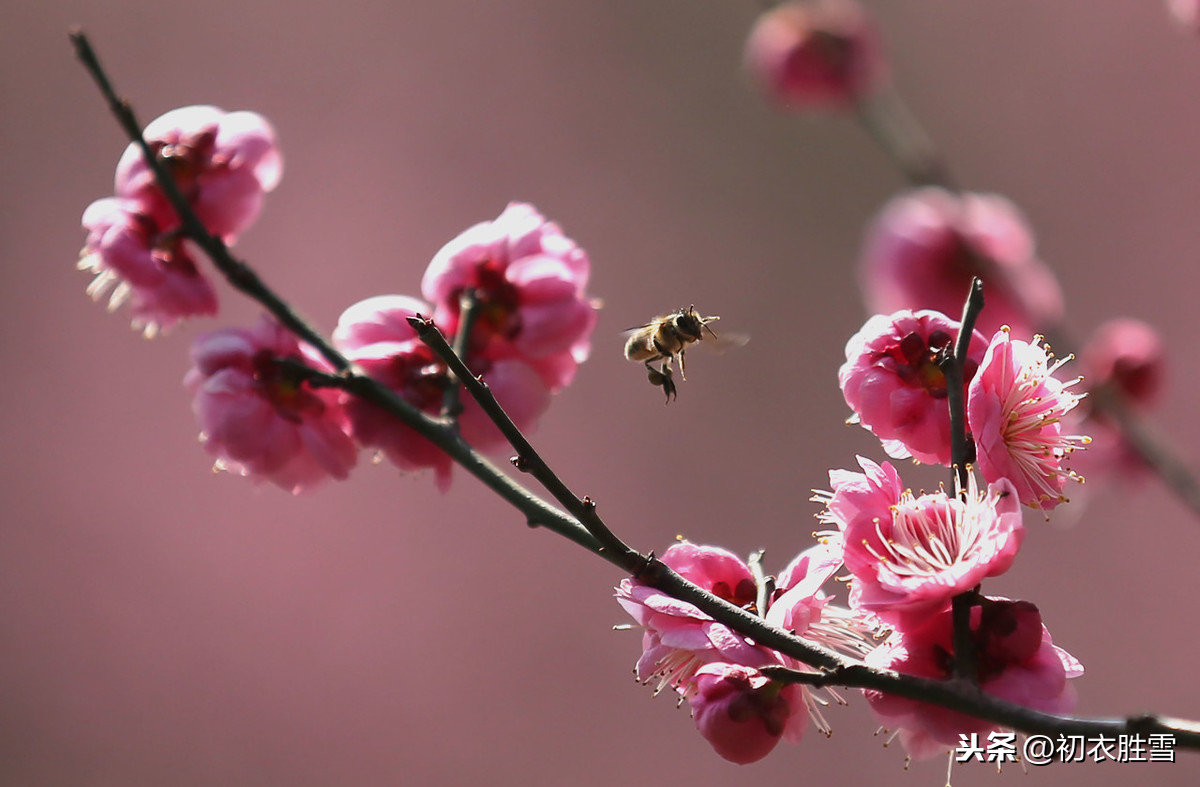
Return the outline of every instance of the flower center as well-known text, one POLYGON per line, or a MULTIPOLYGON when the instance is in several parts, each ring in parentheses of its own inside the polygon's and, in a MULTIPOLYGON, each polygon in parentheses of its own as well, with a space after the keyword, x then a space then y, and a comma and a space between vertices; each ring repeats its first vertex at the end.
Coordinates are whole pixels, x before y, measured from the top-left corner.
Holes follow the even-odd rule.
POLYGON ((273 406, 279 417, 294 423, 300 423, 306 418, 319 417, 325 411, 325 404, 295 376, 277 362, 274 354, 268 348, 257 352, 252 359, 253 379, 261 394, 273 406))
POLYGON ((392 359, 391 377, 396 383, 393 387, 399 391, 404 399, 423 411, 431 411, 439 409, 443 402, 445 391, 449 384, 449 375, 445 365, 436 359, 431 349, 424 345, 418 345, 411 352, 396 355, 392 359))
POLYGON ((208 131, 190 138, 182 139, 173 143, 163 142, 155 143, 155 153, 158 159, 172 175, 181 192, 186 196, 193 197, 199 176, 214 166, 213 156, 215 145, 215 131, 208 131))
POLYGON ((888 570, 900 579, 935 576, 969 559, 987 530, 992 507, 989 500, 979 500, 978 493, 971 489, 966 502, 942 493, 914 498, 910 491, 903 492, 898 503, 892 507, 891 523, 876 522, 876 533, 880 546, 867 545, 871 554, 887 565, 888 570))
MULTIPOLYGON (((471 284, 477 299, 475 325, 472 334, 472 344, 485 345, 495 334, 511 340, 520 332, 522 325, 519 309, 520 305, 520 295, 518 289, 505 277, 505 266, 500 261, 490 258, 474 267, 471 284)), ((460 290, 451 300, 457 313, 460 290)))
POLYGON ((716 582, 710 590, 711 593, 732 604, 746 609, 753 608, 757 601, 757 588, 751 579, 743 578, 732 589, 728 582, 722 581, 716 582))

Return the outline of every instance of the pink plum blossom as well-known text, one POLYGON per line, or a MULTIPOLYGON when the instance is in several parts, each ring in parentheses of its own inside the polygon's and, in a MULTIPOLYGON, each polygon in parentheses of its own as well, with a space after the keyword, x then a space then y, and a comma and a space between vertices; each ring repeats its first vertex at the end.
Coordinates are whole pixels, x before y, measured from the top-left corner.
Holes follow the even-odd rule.
MULTIPOLYGON (((778 577, 765 619, 767 623, 791 632, 827 649, 858 658, 873 648, 880 629, 878 620, 836 603, 822 588, 843 565, 844 550, 842 534, 838 531, 817 533, 818 543, 798 555, 778 577)), ((823 703, 815 699, 807 686, 803 694, 811 717, 819 730, 828 735, 830 728, 820 710, 823 703)), ((779 654, 784 663, 796 669, 809 669, 803 663, 779 654)))
POLYGON ((105 198, 93 202, 84 213, 82 223, 88 235, 78 263, 79 268, 96 275, 86 290, 96 301, 108 296, 108 307, 111 312, 124 304, 129 304, 133 326, 149 337, 169 329, 185 317, 216 314, 218 306, 215 293, 208 280, 199 270, 182 238, 175 232, 165 232, 152 216, 142 213, 137 202, 113 198, 105 198))
POLYGON ((1106 385, 1114 386, 1124 397, 1127 403, 1137 407, 1142 407, 1152 404, 1161 392, 1165 375, 1165 351, 1162 338, 1152 326, 1133 318, 1119 318, 1108 321, 1095 330, 1080 354, 1080 361, 1084 383, 1089 390, 1106 385))
MULTIPOLYGON (((786 666, 795 669, 811 669, 796 660, 758 645, 713 619, 689 602, 678 600, 635 579, 624 579, 617 589, 617 600, 643 630, 643 652, 635 671, 642 683, 655 683, 655 693, 669 687, 691 703, 698 728, 723 758, 742 763, 761 759, 782 737, 797 742, 806 727, 805 715, 827 736, 831 730, 821 711, 826 702, 814 698, 811 687, 796 685, 786 687, 768 680, 758 670, 765 666, 786 666)), ((871 650, 873 629, 848 609, 831 604, 820 588, 841 567, 841 539, 837 533, 824 534, 817 545, 798 555, 780 575, 776 587, 767 597, 766 623, 791 631, 829 649, 859 657, 871 650)), ((670 547, 660 559, 687 580, 734 605, 758 613, 759 589, 750 568, 737 556, 721 548, 681 542, 670 547)))
MULTIPOLYGON (((1083 674, 1083 667, 1070 654, 1054 645, 1035 605, 996 598, 982 598, 982 606, 972 607, 970 625, 976 660, 976 679, 982 691, 998 698, 1046 713, 1068 714, 1074 709, 1076 693, 1067 680, 1083 674)), ((873 690, 863 690, 872 709, 884 725, 897 731, 909 754, 916 759, 929 758, 959 745, 959 734, 984 733, 997 729, 993 723, 934 705, 873 690)), ((896 631, 864 660, 868 666, 926 678, 945 679, 952 677, 954 656, 952 612, 948 610, 925 618, 919 625, 896 631)))
POLYGON ((869 311, 886 314, 902 309, 933 309, 949 315, 960 315, 973 277, 979 276, 984 282, 985 304, 976 326, 987 336, 1006 323, 1022 335, 1057 322, 1063 314, 1061 290, 1051 271, 1036 257, 1031 230, 1017 208, 1002 196, 971 193, 959 196, 939 188, 927 187, 903 193, 890 201, 871 225, 859 263, 860 282, 869 311))
POLYGON ((1078 380, 1064 383, 1052 375, 1065 361, 1052 362, 1046 348, 1036 340, 1029 342, 1013 339, 1007 329, 996 332, 968 392, 967 421, 976 446, 978 466, 985 480, 992 482, 1005 477, 1012 483, 1022 503, 1046 511, 1067 500, 1063 492, 1067 479, 1079 480, 1078 476, 1063 465, 1069 454, 1088 441, 1087 437, 1063 434, 1062 420, 1079 402, 1081 397, 1067 390, 1078 380))
MULTIPOLYGON (((642 656, 637 663, 636 674, 643 683, 656 682, 656 693, 668 685, 685 692, 697 669, 704 664, 719 661, 753 667, 779 663, 778 657, 713 619, 689 602, 676 599, 635 579, 624 579, 617 588, 616 599, 644 631, 642 656)), ((718 547, 696 545, 685 541, 671 545, 660 558, 662 562, 697 586, 739 607, 751 608, 756 604, 757 588, 748 566, 736 555, 718 547)))
MULTIPOLYGON (((335 346, 369 375, 382 382, 423 413, 439 415, 452 379, 444 363, 420 340, 405 318, 432 311, 423 301, 400 295, 370 297, 345 310, 332 336, 335 346)), ((344 397, 354 437, 365 446, 381 450, 393 464, 404 470, 433 469, 440 489, 448 488, 451 460, 447 454, 409 426, 374 405, 348 395, 344 397)), ((510 417, 522 430, 531 430, 549 403, 549 393, 536 371, 518 359, 468 360, 472 370, 481 376, 510 417)), ((460 434, 477 448, 488 448, 501 443, 504 437, 473 400, 464 396, 459 421, 460 434)))
POLYGON ((765 617, 767 622, 801 636, 809 635, 821 620, 830 598, 821 592, 822 586, 841 568, 843 561, 843 547, 840 533, 824 534, 818 544, 799 554, 776 579, 775 593, 765 617))
POLYGON ((1200 33, 1200 0, 1165 0, 1170 15, 1173 20, 1180 28, 1189 33, 1200 33))
POLYGON ((713 662, 700 667, 693 678, 693 689, 687 696, 697 728, 720 756, 734 763, 747 764, 760 760, 772 751, 782 738, 794 743, 799 742, 807 725, 806 715, 801 712, 804 704, 800 685, 788 685, 768 679, 755 669, 736 664, 713 662))
MULTIPOLYGON (((1154 328, 1140 320, 1120 318, 1105 323, 1095 330, 1080 354, 1079 364, 1085 389, 1099 396, 1117 396, 1132 410, 1148 410, 1154 406, 1162 392, 1166 375, 1165 347, 1162 338, 1154 328)), ((1124 436, 1121 430, 1104 411, 1088 405, 1093 399, 1089 395, 1063 424, 1065 429, 1076 429, 1085 424, 1090 440, 1086 450, 1073 454, 1072 469, 1090 480, 1090 488, 1100 479, 1102 487, 1115 480, 1119 483, 1144 480, 1148 472, 1145 461, 1124 436)))
POLYGON ((590 265, 586 253, 529 204, 511 203, 497 219, 476 224, 445 245, 430 262, 422 282, 422 294, 434 304, 434 321, 451 338, 458 329, 461 293, 472 289, 479 303, 467 353, 469 361, 520 360, 536 371, 548 390, 554 393, 570 382, 577 367, 589 354, 590 336, 596 321, 596 303, 585 295, 590 265))
POLYGON ((191 347, 194 366, 185 377, 185 384, 194 394, 193 408, 201 430, 201 439, 207 450, 218 457, 217 468, 258 479, 265 479, 295 494, 313 487, 328 477, 344 480, 356 462, 357 447, 346 433, 346 420, 334 390, 312 388, 275 362, 279 359, 301 360, 314 368, 328 369, 315 353, 299 345, 293 335, 265 316, 252 328, 227 328, 199 336, 191 347))
MULTIPOLYGON (((213 106, 197 105, 170 110, 147 125, 144 135, 156 157, 172 175, 182 194, 206 228, 212 233, 230 242, 253 222, 260 209, 264 194, 274 189, 282 175, 282 161, 271 125, 260 115, 250 111, 226 112, 213 106)), ((115 188, 117 196, 138 201, 164 225, 171 226, 177 222, 175 213, 159 189, 139 147, 130 143, 117 165, 115 188)))
POLYGON ((890 465, 880 466, 859 456, 864 473, 831 472, 832 492, 822 495, 827 507, 821 519, 842 529, 845 566, 853 576, 852 604, 897 627, 948 607, 954 596, 972 589, 985 578, 1000 575, 1010 568, 1024 535, 1020 506, 1011 483, 1002 478, 982 493, 976 488, 974 476, 969 474, 965 497, 941 492, 917 496, 900 488, 898 476, 890 465))
POLYGON ((847 108, 883 80, 886 69, 876 34, 863 9, 853 0, 819 0, 815 2, 788 2, 768 10, 759 17, 746 43, 745 60, 747 70, 761 85, 767 95, 782 107, 793 110, 847 108))
MULTIPOLYGON (((862 424, 880 438, 887 453, 894 458, 912 457, 922 462, 949 465, 951 461, 951 441, 946 379, 936 359, 942 349, 953 346, 961 325, 938 312, 902 310, 893 314, 873 316, 848 342, 845 349, 846 359, 838 374, 844 398, 862 424)), ((963 383, 970 381, 987 348, 986 337, 974 331, 969 344, 963 383)))

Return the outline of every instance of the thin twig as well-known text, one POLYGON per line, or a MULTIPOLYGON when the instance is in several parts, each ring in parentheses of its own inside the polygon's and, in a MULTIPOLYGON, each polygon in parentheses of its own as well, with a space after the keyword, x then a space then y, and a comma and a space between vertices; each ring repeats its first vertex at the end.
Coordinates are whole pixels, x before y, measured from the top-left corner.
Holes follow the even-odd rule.
POLYGON ((862 126, 912 184, 924 186, 938 186, 953 191, 958 190, 946 165, 929 136, 917 121, 894 87, 889 83, 860 99, 855 106, 857 116, 862 126))
MULTIPOLYGON (((454 353, 460 358, 467 359, 470 339, 478 313, 479 301, 476 291, 472 288, 465 288, 459 296, 459 323, 453 346, 454 353)), ((441 412, 442 418, 456 420, 462 411, 461 396, 461 383, 457 377, 452 375, 450 384, 445 393, 441 412)))
POLYGON ((765 572, 762 563, 765 551, 760 549, 750 553, 747 563, 755 583, 756 591, 756 610, 759 615, 765 617, 769 608, 775 588, 775 578, 765 572))
POLYGON ((958 334, 953 349, 952 362, 942 366, 943 374, 949 369, 953 371, 954 382, 947 378, 949 416, 951 433, 952 465, 956 474, 958 488, 964 495, 968 484, 968 465, 973 454, 972 443, 967 433, 966 410, 964 392, 966 364, 976 321, 985 304, 982 279, 975 277, 972 281, 964 306, 958 334))
POLYGON ((433 350, 447 365, 450 371, 496 425, 520 458, 523 472, 529 473, 543 485, 552 497, 591 532, 601 544, 602 548, 613 553, 640 557, 639 553, 620 540, 605 524, 596 512, 595 503, 586 497, 582 499, 575 495, 540 456, 496 400, 486 383, 472 374, 463 361, 455 352, 432 320, 418 316, 406 318, 421 340, 433 350))
POLYGON ((594 552, 600 551, 600 545, 575 519, 532 494, 510 478, 472 448, 449 423, 430 418, 414 408, 390 389, 368 376, 351 372, 332 374, 315 369, 297 359, 277 359, 276 363, 285 368, 298 380, 302 380, 314 387, 337 388, 372 403, 407 425, 438 446, 456 462, 520 511, 529 522, 545 527, 594 552))
MULTIPOLYGON (((951 445, 953 484, 960 498, 968 494, 968 458, 972 453, 973 444, 967 432, 965 397, 964 392, 966 363, 977 317, 984 306, 983 283, 977 276, 972 281, 965 302, 958 334, 952 347, 948 347, 940 360, 940 367, 946 379, 951 445)), ((976 659, 970 627, 971 608, 976 602, 976 595, 972 590, 955 596, 952 603, 953 639, 954 654, 953 676, 960 681, 975 682, 977 675, 976 659)))

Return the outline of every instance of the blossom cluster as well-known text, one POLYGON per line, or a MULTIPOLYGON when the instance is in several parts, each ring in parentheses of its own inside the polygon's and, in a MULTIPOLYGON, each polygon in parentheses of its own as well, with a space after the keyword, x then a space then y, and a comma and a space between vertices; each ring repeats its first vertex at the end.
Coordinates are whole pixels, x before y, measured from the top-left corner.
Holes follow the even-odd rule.
MULTIPOLYGON (((92 202, 82 217, 88 235, 78 266, 96 275, 87 291, 97 300, 107 296, 110 311, 128 303, 134 326, 150 336, 172 327, 183 318, 217 313, 217 298, 210 281, 199 268, 196 251, 186 242, 179 215, 155 182, 155 177, 137 145, 130 143, 116 166, 114 196, 92 202)), ((173 109, 150 123, 143 134, 158 164, 169 172, 182 198, 211 233, 231 245, 257 218, 265 193, 274 189, 282 176, 282 161, 272 128, 261 115, 246 111, 228 113, 216 107, 200 105, 173 109)))
MULTIPOLYGON (((1037 256, 1032 233, 1017 206, 1003 197, 922 185, 892 198, 869 226, 859 262, 859 280, 871 316, 847 342, 838 381, 854 422, 874 433, 888 457, 953 467, 953 490, 913 493, 894 465, 858 456, 858 470, 830 470, 828 490, 816 493, 823 531, 774 578, 762 571, 761 553, 747 561, 722 548, 679 540, 658 560, 697 587, 848 663, 932 679, 966 679, 990 696, 1056 715, 1072 711, 1080 662, 1054 643, 1035 603, 982 594, 981 583, 1009 571, 1026 536, 1022 506, 1047 514, 1066 501, 1084 423, 1110 432, 1098 468, 1133 462, 1118 433, 1083 396, 1102 387, 1135 408, 1151 403, 1163 380, 1162 342, 1149 326, 1127 319, 1103 326, 1080 353, 1088 383, 1058 375, 1070 358, 1056 359, 1038 332, 1059 324, 1065 310, 1059 283, 1037 256), (974 280, 982 281, 987 301, 970 331, 953 317, 974 280)), ((483 450, 503 442, 499 430, 474 401, 457 396, 458 382, 444 361, 419 339, 410 319, 424 317, 451 339, 470 372, 481 377, 517 427, 528 432, 589 354, 598 305, 588 295, 588 254, 531 205, 512 202, 496 219, 475 224, 442 247, 424 269, 419 295, 375 295, 345 308, 323 353, 266 315, 251 327, 223 327, 196 338, 186 378, 204 444, 219 468, 298 493, 349 474, 364 447, 405 471, 430 470, 442 490, 450 484, 451 456, 396 416, 316 375, 350 371, 368 375, 416 410, 483 450)), ((230 246, 249 228, 282 175, 282 160, 272 127, 258 114, 194 105, 166 113, 144 130, 155 167, 131 144, 117 164, 114 195, 89 205, 82 219, 87 238, 78 266, 94 275, 87 292, 115 309, 128 304, 134 325, 149 338, 191 317, 217 313, 217 298, 202 257, 153 170, 162 168, 208 233, 230 246)), ((781 670, 817 674, 818 668, 765 645, 636 576, 616 587, 616 598, 643 634, 636 678, 689 704, 697 728, 720 756, 737 763, 757 762, 784 740, 799 742, 810 721, 825 735, 831 730, 823 709, 843 696, 779 677, 781 670)), ((887 72, 870 19, 853 0, 781 3, 764 14, 747 41, 746 64, 782 108, 862 108, 887 87, 887 72)), ((931 756, 996 725, 937 705, 865 689, 868 706, 916 758, 931 756)))
MULTIPOLYGON (((971 676, 984 693, 1038 710, 1062 714, 1073 709, 1075 695, 1067 680, 1083 673, 1079 662, 1054 644, 1035 604, 979 594, 981 580, 1003 574, 1011 565, 1024 536, 1021 508, 1007 479, 979 490, 972 475, 965 490, 916 495, 904 488, 894 467, 859 457, 861 472, 835 470, 830 473, 831 490, 817 496, 826 506, 819 518, 833 528, 818 534, 818 544, 799 554, 776 579, 762 577, 735 555, 719 547, 679 542, 664 552, 662 562, 699 587, 819 647, 870 666, 923 677, 947 679, 961 674, 953 633, 953 599, 966 593, 970 601, 971 676), (826 584, 844 569, 849 590, 845 604, 838 604, 826 584)), ((826 736, 831 728, 821 708, 829 703, 806 685, 773 679, 763 668, 781 666, 804 672, 817 671, 716 621, 690 603, 678 600, 634 577, 620 582, 616 599, 642 630, 642 655, 634 669, 638 679, 689 703, 697 728, 720 756, 743 765, 763 758, 782 740, 799 741, 810 720, 826 736)), ((928 703, 865 690, 866 701, 885 726, 896 731, 912 757, 927 757, 955 746, 961 733, 993 730, 996 726, 928 703)), ((827 689, 836 703, 846 704, 840 695, 827 689)))
MULTIPOLYGON (((1064 420, 1082 398, 1069 390, 1076 381, 1061 382, 1054 374, 1064 362, 1055 361, 1036 337, 1031 341, 1015 340, 1007 327, 998 330, 988 343, 976 330, 968 342, 962 371, 967 423, 978 467, 987 483, 1007 479, 1021 503, 1048 511, 1067 499, 1063 491, 1068 480, 1080 479, 1065 463, 1076 448, 1089 441, 1086 437, 1064 433, 1064 420)), ((947 378, 943 370, 961 325, 938 312, 902 310, 890 315, 875 315, 846 344, 846 360, 838 373, 843 393, 857 420, 881 439, 885 451, 894 458, 912 457, 922 462, 951 465, 952 451, 947 378)))
MULTIPOLYGON (((498 444, 503 437, 472 400, 456 405, 448 393, 457 383, 444 363, 420 340, 406 318, 425 315, 447 336, 458 338, 467 367, 488 383, 494 396, 521 429, 530 429, 588 355, 597 305, 585 292, 591 267, 586 252, 529 204, 512 203, 495 220, 478 223, 445 245, 426 267, 420 288, 425 300, 403 295, 372 296, 344 310, 331 343, 354 368, 375 378, 420 412, 455 423, 462 438, 481 450, 498 444)), ((376 406, 332 387, 314 387, 306 370, 334 372, 328 360, 266 315, 253 327, 219 329, 197 337, 192 348, 193 367, 185 377, 205 448, 216 457, 216 467, 300 493, 329 478, 346 479, 361 448, 373 449, 403 470, 430 468, 443 491, 449 482, 450 457, 417 432, 376 406)), ((130 144, 117 165, 115 196, 96 201, 84 212, 83 225, 88 234, 79 267, 96 274, 88 290, 96 298, 108 294, 110 311, 128 302, 134 323, 148 338, 188 317, 217 313, 216 293, 179 218, 138 145, 130 144)), ((255 112, 226 112, 211 106, 191 106, 170 111, 149 124, 143 134, 157 163, 164 168, 191 210, 210 234, 231 246, 256 218, 264 197, 281 180, 282 160, 271 125, 255 112)))
MULTIPOLYGON (((906 310, 956 315, 973 278, 983 280, 987 303, 975 326, 995 344, 998 331, 1007 326, 1015 338, 1008 349, 997 352, 1031 368, 1042 362, 1034 335, 1057 332, 1066 311, 1062 290, 1051 269, 1038 257, 1033 232, 1020 208, 1004 196, 954 190, 937 184, 907 189, 884 205, 868 228, 858 267, 860 288, 870 313, 896 316, 906 310)), ((856 0, 790 0, 763 12, 747 39, 744 64, 774 105, 786 111, 841 110, 872 116, 879 101, 895 103, 880 39, 870 15, 856 0)), ((1011 474, 1025 502, 1048 509, 1060 502, 1070 470, 1059 473, 1062 455, 1084 441, 1050 438, 1056 422, 1068 433, 1086 431, 1096 442, 1076 463, 1094 477, 1127 479, 1138 476, 1143 463, 1097 407, 1041 413, 1032 404, 1036 386, 1030 385, 1023 425, 1037 434, 1022 458, 1008 451, 1016 442, 979 447, 981 469, 988 480, 1011 474), (1042 455, 1025 468, 1013 468, 1011 464, 1041 450, 1042 455)), ((934 407, 918 388, 940 396, 939 375, 931 365, 900 356, 895 360, 908 373, 931 373, 931 378, 906 380, 904 385, 879 388, 880 374, 842 368, 851 378, 846 399, 894 458, 910 456, 922 462, 947 464, 945 406, 934 407), (869 422, 859 407, 869 410, 869 422)), ((1161 339, 1150 325, 1123 317, 1097 328, 1080 350, 1082 380, 1078 389, 1120 396, 1126 404, 1140 409, 1150 404, 1163 376, 1164 356, 1161 339), (1121 369, 1113 361, 1122 352, 1121 369)), ((1171 12, 1186 28, 1196 29, 1196 2, 1168 0, 1171 12)), ((905 165, 920 168, 919 180, 942 183, 937 161, 916 161, 905 165)), ((858 336, 859 343, 882 342, 880 316, 858 336)), ((981 360, 978 343, 972 341, 967 376, 981 360)), ((973 417, 985 419, 982 397, 973 417)), ((902 350, 917 354, 916 338, 902 350)), ((919 142, 908 155, 922 155, 919 142)))
MULTIPOLYGON (((681 543, 668 548, 661 561, 704 590, 828 651, 874 667, 927 678, 969 677, 986 694, 1044 712, 1067 713, 1076 697, 1067 680, 1083 673, 1078 661, 1054 644, 1034 603, 982 595, 980 584, 1009 570, 1025 537, 1022 502, 1045 511, 1064 500, 1060 487, 1071 474, 1060 465, 1080 438, 1063 435, 1061 420, 1079 401, 1053 374, 1059 368, 1036 342, 1015 341, 1004 328, 987 341, 978 332, 969 338, 961 374, 966 413, 985 486, 981 486, 971 465, 955 475, 955 491, 915 494, 905 487, 895 467, 859 456, 860 471, 832 470, 829 489, 813 498, 824 504, 817 546, 800 554, 775 581, 721 548, 681 543), (822 587, 844 568, 847 591, 845 606, 822 587), (955 599, 965 601, 969 614, 966 632, 955 634, 955 599), (956 649, 969 639, 969 653, 956 649)), ((617 587, 617 599, 643 630, 643 653, 635 670, 639 680, 673 692, 690 705, 698 730, 722 757, 743 764, 763 758, 781 740, 798 740, 811 717, 819 731, 830 731, 819 700, 807 686, 778 680, 765 667, 813 668, 761 644, 633 577, 617 587)), ((844 393, 863 425, 875 431, 890 454, 949 465, 954 438, 949 425, 947 357, 962 327, 938 311, 904 312, 872 318, 847 345, 847 360, 839 375, 844 393)), ((884 725, 896 732, 912 757, 927 757, 954 746, 962 734, 996 729, 991 723, 919 701, 870 690, 864 696, 884 725)))
MULTIPOLYGON (((825 531, 775 579, 719 547, 680 542, 663 553, 662 562, 705 591, 849 662, 925 678, 969 680, 988 695, 1043 712, 1068 713, 1076 700, 1069 680, 1083 673, 1079 661, 1054 644, 1035 603, 982 594, 982 583, 1009 570, 1025 538, 1022 503, 1045 514, 1066 501, 1073 454, 1089 441, 1077 432, 1080 381, 1058 376, 1068 359, 1055 359, 1035 329, 1056 324, 1064 312, 1061 292, 1050 270, 1037 258, 1031 231, 1017 208, 1003 197, 922 186, 888 202, 867 231, 859 269, 864 298, 873 315, 847 343, 838 381, 855 421, 876 435, 889 457, 955 467, 953 491, 913 494, 893 465, 858 457, 859 470, 831 470, 828 490, 816 494, 825 531), (969 313, 975 328, 961 342, 963 304, 975 278, 982 281, 986 305, 969 313), (964 420, 957 435, 951 420, 952 401, 964 420), (955 628, 956 602, 967 612, 955 628)), ((635 676, 689 704, 697 728, 719 755, 738 764, 759 761, 782 740, 797 741, 811 718, 819 731, 830 732, 822 701, 805 682, 781 681, 777 667, 815 673, 814 667, 766 647, 634 576, 617 587, 616 598, 644 634, 635 676)), ((846 108, 870 102, 886 85, 878 44, 866 14, 851 0, 784 3, 764 13, 748 40, 746 64, 777 104, 787 109, 846 108)), ((865 689, 869 707, 917 759, 952 749, 961 735, 995 730, 995 724, 913 699, 865 689)), ((1102 379, 1131 392, 1155 389, 1159 375, 1150 341, 1124 324, 1085 356, 1102 379)))

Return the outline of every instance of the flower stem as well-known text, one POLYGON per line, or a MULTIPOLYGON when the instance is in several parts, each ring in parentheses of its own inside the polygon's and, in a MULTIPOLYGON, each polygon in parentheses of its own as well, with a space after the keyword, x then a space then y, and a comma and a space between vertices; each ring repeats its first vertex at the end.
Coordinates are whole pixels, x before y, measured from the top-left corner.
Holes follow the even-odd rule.
MULTIPOLYGON (((953 484, 959 499, 965 499, 968 487, 969 465, 974 452, 974 445, 966 430, 965 385, 965 366, 976 320, 984 305, 982 281, 977 277, 972 280, 964 306, 959 332, 951 351, 944 354, 940 360, 939 365, 946 379, 950 426, 953 484)), ((977 673, 974 649, 970 628, 970 614, 976 595, 974 590, 954 596, 952 604, 954 658, 953 671, 955 678, 973 682, 977 673)))
MULTIPOLYGON (((479 298, 474 288, 465 288, 459 296, 459 323, 453 346, 454 354, 465 360, 468 356, 469 339, 478 315, 479 298)), ((452 383, 445 392, 441 413, 444 419, 456 420, 462 411, 461 396, 461 382, 457 376, 452 376, 452 383)))

